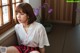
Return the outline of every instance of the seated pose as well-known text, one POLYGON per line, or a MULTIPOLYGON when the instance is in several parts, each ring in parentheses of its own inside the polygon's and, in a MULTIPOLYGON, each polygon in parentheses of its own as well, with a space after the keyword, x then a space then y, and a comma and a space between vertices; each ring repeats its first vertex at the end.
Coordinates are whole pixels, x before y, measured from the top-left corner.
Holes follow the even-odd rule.
POLYGON ((19 45, 15 46, 13 46, 7 47, 7 53, 45 53, 45 47, 43 46, 49 46, 49 43, 47 35, 45 29, 43 25, 37 22, 36 21, 36 16, 35 16, 32 8, 30 4, 26 3, 21 3, 16 7, 16 11, 18 24, 15 25, 15 29, 18 41, 19 45))

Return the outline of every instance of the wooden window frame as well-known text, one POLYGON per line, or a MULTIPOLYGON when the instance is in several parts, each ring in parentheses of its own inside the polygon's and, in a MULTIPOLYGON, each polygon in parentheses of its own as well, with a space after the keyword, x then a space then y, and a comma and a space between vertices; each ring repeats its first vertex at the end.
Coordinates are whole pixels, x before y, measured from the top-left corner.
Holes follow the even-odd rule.
MULTIPOLYGON (((9 14, 8 12, 9 20, 9 22, 3 25, 3 17, 3 13, 1 13, 2 9, 1 8, 4 8, 2 7, 7 5, 2 5, 2 1, 1 3, 2 0, 0 0, 0 15, 2 18, 2 19, 0 18, 0 19, 2 26, 0 26, 0 34, 1 34, 6 31, 12 27, 16 24, 14 19, 13 18, 13 14, 12 10, 13 12, 12 7, 12 3, 13 5, 12 0, 8 0, 8 5, 7 3, 8 9, 9 14)), ((21 1, 18 3, 23 2, 23 0, 19 0, 21 1)), ((17 3, 16 1, 15 4, 17 3)), ((13 0, 15 1, 17 0, 13 0)), ((15 5, 15 7, 16 7, 16 6, 15 5)), ((16 16, 16 15, 15 14, 15 16, 16 16)))

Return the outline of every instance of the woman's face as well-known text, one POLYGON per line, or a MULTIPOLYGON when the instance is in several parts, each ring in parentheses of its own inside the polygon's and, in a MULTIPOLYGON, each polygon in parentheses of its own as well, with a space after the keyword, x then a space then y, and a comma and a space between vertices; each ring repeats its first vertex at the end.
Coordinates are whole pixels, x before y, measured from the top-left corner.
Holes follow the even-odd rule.
POLYGON ((17 12, 17 19, 19 23, 23 23, 28 22, 28 20, 29 16, 22 12, 22 10, 19 11, 21 12, 17 12))

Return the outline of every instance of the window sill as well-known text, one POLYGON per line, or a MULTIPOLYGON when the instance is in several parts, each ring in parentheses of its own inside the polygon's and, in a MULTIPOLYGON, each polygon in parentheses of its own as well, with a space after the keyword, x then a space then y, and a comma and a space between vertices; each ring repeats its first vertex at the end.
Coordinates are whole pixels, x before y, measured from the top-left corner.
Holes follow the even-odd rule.
POLYGON ((8 30, 2 34, 0 36, 0 43, 1 45, 4 41, 5 43, 5 39, 6 41, 11 35, 15 33, 14 28, 13 26, 12 28, 8 30))

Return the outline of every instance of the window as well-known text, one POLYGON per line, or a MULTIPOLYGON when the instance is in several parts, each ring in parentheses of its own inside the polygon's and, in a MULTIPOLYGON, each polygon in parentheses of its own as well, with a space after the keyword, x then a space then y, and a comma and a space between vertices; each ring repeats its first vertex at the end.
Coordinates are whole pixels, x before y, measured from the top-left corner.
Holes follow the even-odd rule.
POLYGON ((9 29, 10 28, 15 25, 16 17, 15 9, 16 5, 20 3, 21 2, 23 1, 21 0, 0 0, 0 34, 9 29), (4 1, 5 1, 5 2, 4 3, 4 1))

